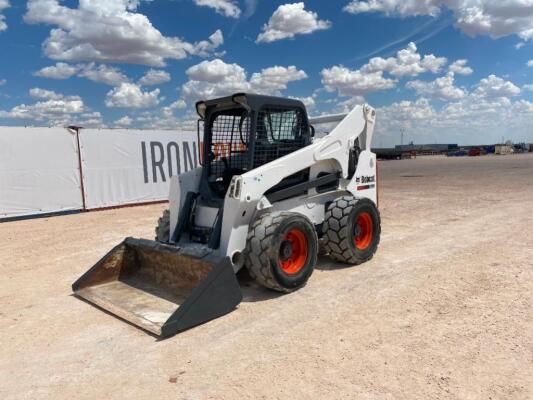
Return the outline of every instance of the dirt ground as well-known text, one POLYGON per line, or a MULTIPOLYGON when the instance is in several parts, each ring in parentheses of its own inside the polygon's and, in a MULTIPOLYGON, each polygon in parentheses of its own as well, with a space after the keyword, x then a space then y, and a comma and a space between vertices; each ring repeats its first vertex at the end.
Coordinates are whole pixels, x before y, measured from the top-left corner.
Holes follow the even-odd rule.
POLYGON ((322 258, 306 288, 284 297, 261 289, 241 279, 245 299, 234 313, 162 341, 72 296, 69 285, 125 236, 152 238, 154 224, 165 205, 146 206, 0 224, 0 399, 11 399, 467 399, 533 399, 533 155, 452 159, 436 158, 381 162, 380 205, 382 216, 382 240, 374 260, 358 267, 344 267, 322 258))

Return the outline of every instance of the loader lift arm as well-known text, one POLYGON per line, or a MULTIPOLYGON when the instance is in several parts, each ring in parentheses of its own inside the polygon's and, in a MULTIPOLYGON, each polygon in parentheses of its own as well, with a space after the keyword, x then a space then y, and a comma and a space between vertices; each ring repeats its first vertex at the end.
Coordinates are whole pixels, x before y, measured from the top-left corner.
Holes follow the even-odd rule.
MULTIPOLYGON (((355 107, 349 114, 345 116, 332 132, 322 139, 297 151, 234 178, 230 187, 240 186, 242 189, 238 195, 229 190, 224 203, 224 217, 221 241, 221 248, 228 254, 233 254, 246 246, 242 234, 234 234, 235 230, 247 231, 250 220, 245 215, 251 216, 258 207, 262 209, 268 208, 269 201, 265 197, 266 192, 287 177, 319 163, 332 161, 337 164, 340 177, 346 180, 350 177, 350 150, 354 148, 356 141, 363 144, 363 151, 369 156, 375 121, 375 110, 367 105, 355 107)), ((341 119, 338 115, 334 119, 341 119)))

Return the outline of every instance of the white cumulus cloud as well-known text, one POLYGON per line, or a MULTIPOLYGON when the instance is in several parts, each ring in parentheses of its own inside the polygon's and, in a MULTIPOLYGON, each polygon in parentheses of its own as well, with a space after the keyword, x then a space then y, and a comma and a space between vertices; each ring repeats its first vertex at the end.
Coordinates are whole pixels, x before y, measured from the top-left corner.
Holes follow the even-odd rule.
POLYGON ((86 128, 104 128, 108 127, 104 124, 102 114, 97 111, 91 112, 85 112, 81 114, 77 115, 72 115, 65 119, 65 123, 62 124, 65 126, 69 125, 73 125, 80 126, 86 128))
POLYGON ((107 107, 114 108, 151 108, 157 106, 160 101, 159 95, 161 90, 155 89, 154 91, 148 92, 143 91, 140 86, 133 83, 122 83, 120 86, 113 89, 107 93, 105 103, 107 107))
POLYGON ((322 70, 322 82, 327 92, 333 92, 338 91, 341 96, 361 96, 369 93, 393 88, 396 84, 396 80, 391 79, 384 77, 382 71, 370 72, 363 72, 360 70, 351 70, 341 65, 328 68, 322 70))
POLYGON ((432 0, 353 0, 344 7, 344 10, 350 13, 354 14, 370 12, 382 12, 388 14, 398 14, 402 16, 431 15, 436 15, 440 12, 439 2, 432 0))
POLYGON ((390 57, 386 59, 379 57, 371 58, 367 64, 361 68, 362 72, 367 73, 379 71, 385 71, 397 77, 410 76, 416 76, 423 73, 429 72, 434 73, 438 73, 447 61, 445 57, 437 57, 432 54, 421 56, 418 52, 415 43, 411 42, 406 48, 399 51, 395 57, 390 57))
POLYGON ((148 86, 157 85, 168 82, 172 79, 168 72, 161 70, 150 69, 139 81, 138 83, 143 86, 148 86))
POLYGON ((131 125, 133 121, 129 116, 125 116, 119 119, 114 122, 114 125, 120 127, 126 127, 131 125))
POLYGON ((35 88, 30 90, 30 96, 39 101, 33 104, 21 104, 12 108, 10 111, 0 111, 0 117, 32 121, 45 121, 50 124, 57 125, 64 125, 78 118, 77 114, 81 114, 87 111, 86 107, 82 99, 78 96, 67 96, 43 89, 35 88))
POLYGON ((428 82, 417 80, 406 83, 406 88, 413 89, 420 95, 427 96, 443 100, 456 100, 464 98, 467 94, 465 90, 454 85, 454 74, 449 72, 446 76, 438 78, 434 81, 428 82))
POLYGON ((382 120, 386 121, 390 115, 393 124, 395 122, 408 123, 419 120, 424 121, 430 121, 436 116, 436 111, 427 98, 421 98, 415 101, 402 101, 396 102, 391 105, 386 107, 382 107, 379 109, 382 120))
POLYGON ((94 82, 98 82, 106 84, 112 86, 118 86, 122 83, 129 82, 129 78, 121 72, 118 68, 108 66, 102 64, 98 66, 92 63, 79 68, 81 70, 78 76, 86 78, 94 82))
POLYGON ((268 22, 263 26, 262 31, 257 38, 256 43, 267 43, 275 41, 294 37, 299 34, 309 34, 315 31, 329 29, 331 26, 331 22, 326 20, 320 20, 317 13, 305 10, 305 5, 303 2, 280 5, 270 18, 268 22))
POLYGON ((59 62, 55 65, 46 67, 34 73, 35 76, 51 79, 61 80, 65 80, 75 76, 85 78, 95 82, 103 83, 112 86, 117 86, 125 82, 129 82, 129 78, 118 68, 102 64, 99 65, 94 63, 84 64, 77 64, 75 65, 59 62))
POLYGON ((37 100, 53 100, 62 99, 64 96, 53 91, 39 88, 32 88, 29 92, 30 97, 37 100))
MULTIPOLYGON (((428 98, 423 97, 415 101, 404 101, 396 102, 389 106, 378 108, 379 122, 376 133, 386 140, 392 143, 397 143, 399 128, 404 128, 409 136, 409 140, 434 142, 443 139, 464 144, 493 143, 500 139, 502 135, 507 136, 511 134, 522 140, 532 136, 529 127, 533 125, 533 103, 523 99, 514 100, 520 93, 520 89, 511 82, 491 74, 478 82, 470 93, 466 93, 455 99, 450 99, 439 109, 433 106, 428 98)), ((421 88, 429 95, 433 95, 437 86, 428 82, 421 88)), ((525 86, 521 89, 526 90, 525 86)))
POLYGON ((186 102, 182 99, 179 99, 169 105, 168 108, 172 110, 185 109, 187 106, 186 102))
POLYGON ((291 96, 290 98, 301 101, 305 106, 308 109, 312 109, 314 108, 316 104, 315 100, 312 96, 304 97, 295 97, 291 96))
POLYGON ((277 66, 266 68, 252 75, 248 81, 247 74, 244 68, 237 64, 228 64, 219 59, 209 61, 204 61, 196 65, 189 68, 186 72, 190 80, 182 86, 182 93, 185 98, 197 99, 202 98, 206 99, 233 94, 234 92, 249 91, 264 94, 277 94, 286 89, 289 83, 307 78, 307 74, 303 71, 298 69, 294 66, 285 67, 281 66, 277 66))
POLYGON ((227 17, 235 18, 239 18, 241 14, 241 11, 239 7, 234 1, 228 0, 194 0, 195 4, 199 6, 203 6, 212 8, 218 13, 227 17))
POLYGON ((275 66, 273 67, 265 68, 258 73, 254 73, 251 77, 250 81, 250 85, 253 90, 260 93, 268 93, 277 92, 286 89, 289 82, 305 79, 309 76, 302 70, 298 70, 295 66, 284 67, 280 66, 275 66))
POLYGON ((354 14, 370 12, 381 12, 391 16, 399 16, 403 17, 425 15, 436 16, 446 8, 452 11, 455 18, 455 25, 469 36, 486 35, 497 38, 515 34, 525 40, 533 39, 533 2, 529 0, 353 0, 345 6, 344 10, 354 14))
POLYGON ((6 22, 5 21, 5 17, 2 13, 4 10, 10 7, 10 3, 9 0, 0 0, 0 32, 6 30, 7 28, 8 27, 6 22))
POLYGON ((219 29, 206 40, 195 43, 189 43, 178 37, 167 37, 154 27, 145 15, 135 12, 142 0, 80 0, 77 8, 62 6, 58 0, 28 0, 25 21, 34 24, 41 23, 55 26, 43 45, 45 55, 54 60, 130 63, 164 67, 166 59, 182 59, 190 55, 206 56, 214 52, 216 48, 223 44, 223 34, 219 29))
POLYGON ((337 91, 341 96, 350 96, 352 97, 363 96, 369 93, 394 88, 398 81, 394 78, 408 77, 413 77, 425 73, 438 73, 446 63, 447 59, 443 57, 437 57, 432 54, 422 56, 418 53, 416 45, 410 42, 406 48, 397 52, 396 56, 387 58, 377 57, 371 58, 368 63, 364 65, 358 70, 353 70, 341 65, 323 69, 321 73, 322 75, 322 82, 326 91, 331 92, 337 91), (385 75, 390 74, 392 78, 385 75))
POLYGON ((449 67, 449 72, 452 72, 456 74, 463 75, 470 75, 473 73, 473 69, 466 65, 469 61, 465 59, 460 59, 452 63, 449 67))
POLYGON ((186 102, 182 99, 178 99, 169 105, 162 108, 160 111, 159 121, 156 121, 157 115, 153 114, 144 122, 145 124, 149 122, 150 125, 169 128, 178 125, 178 121, 175 115, 175 111, 185 109, 187 106, 186 102))
POLYGON ((80 69, 79 66, 77 66, 61 62, 60 62, 53 66, 45 67, 38 71, 34 73, 35 76, 52 79, 61 80, 65 80, 70 78, 78 73, 80 69))
POLYGON ((503 79, 494 75, 489 75, 488 77, 481 80, 477 86, 474 92, 475 95, 483 98, 487 98, 510 97, 518 96, 521 92, 520 88, 515 85, 511 82, 503 79))

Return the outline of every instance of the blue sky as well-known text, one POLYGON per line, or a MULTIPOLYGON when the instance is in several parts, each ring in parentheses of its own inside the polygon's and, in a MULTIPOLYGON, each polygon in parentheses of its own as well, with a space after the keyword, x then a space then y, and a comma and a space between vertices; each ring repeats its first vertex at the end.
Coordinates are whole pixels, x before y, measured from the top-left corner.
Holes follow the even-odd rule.
POLYGON ((28 0, 0 0, 0 125, 60 125, 77 124, 87 127, 175 128, 190 125, 195 119, 193 105, 196 100, 243 90, 300 98, 307 104, 311 115, 347 111, 355 104, 366 102, 378 109, 378 125, 375 146, 386 146, 398 143, 402 129, 407 140, 418 142, 457 142, 463 144, 491 143, 502 139, 533 142, 533 4, 532 0, 368 0, 308 1, 304 2, 241 0, 28 0))

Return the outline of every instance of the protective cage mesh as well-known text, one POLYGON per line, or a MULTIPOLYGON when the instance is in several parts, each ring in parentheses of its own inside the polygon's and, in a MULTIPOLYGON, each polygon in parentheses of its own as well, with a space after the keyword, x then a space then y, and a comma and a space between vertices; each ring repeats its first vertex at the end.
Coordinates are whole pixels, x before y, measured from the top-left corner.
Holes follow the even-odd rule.
POLYGON ((224 172, 242 173, 248 169, 248 145, 250 134, 251 121, 249 116, 245 115, 235 115, 219 114, 215 118, 212 124, 211 131, 211 151, 213 158, 210 167, 210 181, 222 180, 224 176, 224 172))
POLYGON ((253 169, 300 149, 307 145, 308 135, 308 129, 302 111, 297 109, 290 110, 278 108, 265 108, 258 115, 254 154, 253 169))
MULTIPOLYGON (((289 110, 285 108, 263 108, 258 114, 255 135, 255 145, 253 151, 253 164, 252 168, 256 168, 293 152, 307 145, 309 138, 309 131, 302 111, 298 109, 289 110)), ((249 168, 249 155, 248 151, 251 131, 251 118, 247 114, 230 112, 219 114, 214 118, 211 129, 211 151, 213 158, 210 167, 210 182, 227 182, 232 175, 245 173, 249 168)))

